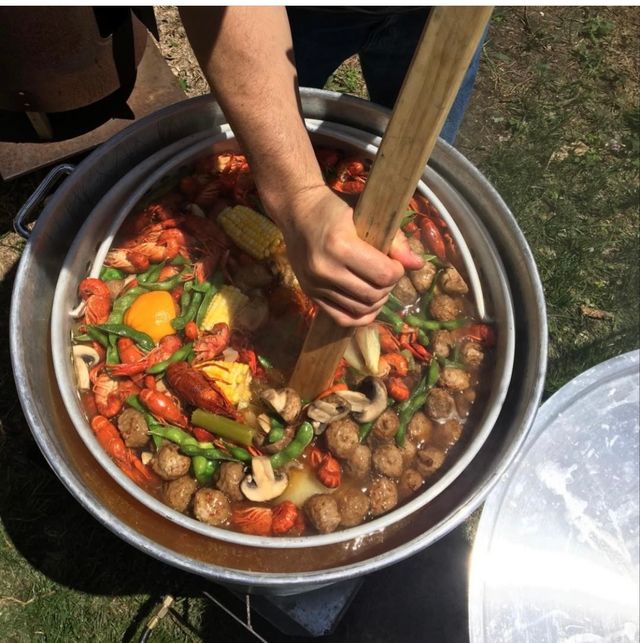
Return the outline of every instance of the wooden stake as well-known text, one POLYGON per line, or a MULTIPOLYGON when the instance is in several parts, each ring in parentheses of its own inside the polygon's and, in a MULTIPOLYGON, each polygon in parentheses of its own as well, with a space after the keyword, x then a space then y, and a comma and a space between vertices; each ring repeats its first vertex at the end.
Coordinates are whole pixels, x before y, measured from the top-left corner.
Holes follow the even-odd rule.
MULTIPOLYGON (((434 7, 431 12, 405 79, 364 190, 355 208, 354 217, 357 233, 365 240, 383 252, 387 253, 440 132, 492 12, 492 7, 434 7)), ((289 384, 305 399, 313 399, 330 385, 336 368, 353 333, 353 329, 341 328, 320 310, 311 326, 289 384)))

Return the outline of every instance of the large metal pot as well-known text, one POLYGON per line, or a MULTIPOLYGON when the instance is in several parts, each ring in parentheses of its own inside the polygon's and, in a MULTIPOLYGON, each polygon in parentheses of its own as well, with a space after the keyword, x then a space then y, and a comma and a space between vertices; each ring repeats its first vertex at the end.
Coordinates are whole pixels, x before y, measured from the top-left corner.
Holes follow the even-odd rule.
MULTIPOLYGON (((504 405, 486 442, 461 474, 428 505, 377 534, 337 544, 324 545, 305 552, 250 547, 216 540, 184 528, 149 510, 120 487, 96 462, 80 439, 61 402, 51 364, 51 351, 48 332, 53 294, 64 257, 86 213, 95 206, 107 190, 145 158, 188 135, 210 130, 224 121, 218 106, 209 98, 199 98, 166 109, 143 120, 119 134, 86 159, 56 193, 41 216, 23 256, 14 289, 12 308, 12 356, 17 386, 25 414, 41 450, 65 485, 94 516, 128 542, 164 561, 216 581, 274 593, 302 591, 381 568, 406 557, 434 542, 464 520, 480 503, 511 461, 531 424, 540 399, 546 362, 546 323, 542 291, 532 256, 510 212, 490 185, 459 153, 440 141, 430 164, 437 180, 447 185, 448 205, 470 209, 488 231, 504 263, 515 308, 515 363, 527 365, 514 371, 504 405), (32 319, 28 334, 16 320, 32 319)), ((343 123, 377 135, 383 132, 389 113, 367 102, 316 90, 302 91, 303 111, 308 117, 343 123)))

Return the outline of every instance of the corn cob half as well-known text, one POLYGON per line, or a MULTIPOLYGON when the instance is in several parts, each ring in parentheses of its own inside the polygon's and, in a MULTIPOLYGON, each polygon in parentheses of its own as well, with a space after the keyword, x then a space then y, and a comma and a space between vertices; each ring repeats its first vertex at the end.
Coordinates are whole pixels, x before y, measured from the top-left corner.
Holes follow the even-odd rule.
POLYGON ((251 398, 250 384, 252 379, 251 374, 250 367, 246 364, 238 362, 212 361, 202 365, 201 370, 209 377, 213 380, 231 402, 241 408, 247 406, 251 398))
POLYGON ((266 217, 251 208, 240 205, 232 207, 227 207, 219 214, 218 221, 229 237, 243 250, 256 259, 263 260, 270 256, 274 250, 282 240, 282 235, 279 229, 266 217))
POLYGON ((235 315, 248 303, 249 298, 238 289, 233 286, 225 285, 213 297, 205 313, 200 326, 200 330, 207 331, 211 330, 216 323, 224 322, 232 329, 235 315))

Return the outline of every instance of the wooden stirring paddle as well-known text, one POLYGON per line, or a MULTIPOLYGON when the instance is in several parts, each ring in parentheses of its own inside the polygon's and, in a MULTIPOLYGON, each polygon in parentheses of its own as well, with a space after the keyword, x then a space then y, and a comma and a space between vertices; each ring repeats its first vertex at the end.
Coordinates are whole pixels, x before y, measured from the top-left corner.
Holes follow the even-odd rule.
MULTIPOLYGON (((354 221, 359 236, 386 254, 404 216, 408 204, 426 164, 491 14, 492 7, 434 7, 432 11, 408 71, 365 187, 355 208, 354 221)), ((328 315, 320 310, 312 323, 289 384, 300 393, 303 399, 313 399, 330 385, 336 368, 355 329, 339 327, 328 315)))

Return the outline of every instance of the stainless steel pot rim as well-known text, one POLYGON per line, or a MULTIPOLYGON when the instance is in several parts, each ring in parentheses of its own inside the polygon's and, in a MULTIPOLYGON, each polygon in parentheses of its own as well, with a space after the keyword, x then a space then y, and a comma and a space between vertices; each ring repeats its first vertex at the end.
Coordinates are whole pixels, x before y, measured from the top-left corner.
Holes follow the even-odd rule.
MULTIPOLYGON (((381 532, 389 525, 409 515, 429 502, 439 494, 460 474, 481 448, 498 416, 508 389, 513 364, 514 346, 514 325, 511 297, 502 265, 496 252, 494 258, 497 269, 503 272, 500 283, 503 287, 500 296, 505 299, 507 315, 503 322, 505 333, 503 369, 494 400, 485 413, 477 433, 458 460, 440 480, 409 502, 385 515, 356 527, 329 534, 289 538, 275 538, 246 535, 210 526, 175 511, 142 490, 121 471, 106 454, 87 425, 86 419, 80 407, 70 371, 69 340, 59 328, 58 321, 69 310, 60 285, 66 279, 77 280, 77 276, 65 272, 69 257, 73 256, 75 244, 82 235, 82 230, 70 249, 56 290, 52 312, 51 330, 54 366, 64 404, 81 438, 94 457, 116 482, 142 503, 163 517, 200 534, 236 544, 273 548, 298 548, 319 546, 352 541, 355 548, 359 539, 381 532)), ((159 167, 133 191, 114 219, 107 236, 100 245, 91 274, 97 274, 115 233, 136 203, 147 194, 162 177, 206 152, 212 145, 232 144, 233 136, 228 127, 222 126, 220 133, 199 140, 183 149, 159 167)), ((312 134, 318 133, 337 138, 337 142, 355 146, 372 155, 376 154, 379 137, 345 126, 307 118, 307 126, 312 134)), ((437 196, 426 185, 427 171, 420 187, 434 204, 446 210, 437 196)), ((445 212, 445 217, 451 220, 451 215, 445 212)))

